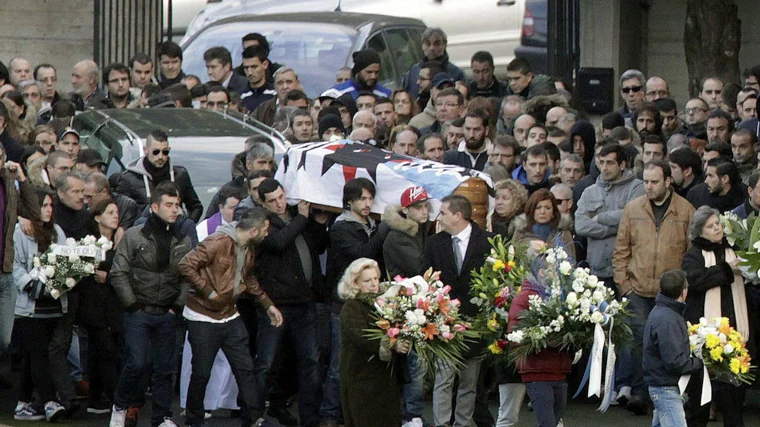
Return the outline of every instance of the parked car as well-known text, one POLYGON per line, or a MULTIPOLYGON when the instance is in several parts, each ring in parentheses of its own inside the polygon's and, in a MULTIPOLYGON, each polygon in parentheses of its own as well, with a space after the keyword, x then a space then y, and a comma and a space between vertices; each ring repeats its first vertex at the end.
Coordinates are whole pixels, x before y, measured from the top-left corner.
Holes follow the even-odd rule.
POLYGON ((338 5, 343 12, 379 14, 418 19, 424 22, 427 27, 441 27, 448 34, 448 51, 451 61, 464 70, 469 70, 471 55, 479 50, 487 50, 493 55, 498 74, 505 74, 505 65, 514 58, 514 50, 520 45, 521 29, 525 0, 339 0, 224 0, 217 3, 207 5, 193 20, 188 26, 184 41, 206 26, 225 18, 245 15, 298 12, 334 11, 338 5))
POLYGON ((525 0, 525 10, 522 22, 522 33, 520 41, 520 46, 515 49, 515 55, 526 59, 531 63, 534 73, 548 74, 548 41, 547 37, 548 31, 548 5, 547 0, 525 0))
POLYGON ((171 3, 171 21, 172 39, 177 40, 186 33, 188 25, 192 22, 193 18, 199 14, 207 5, 207 0, 163 0, 163 25, 164 37, 168 36, 169 22, 169 7, 171 3))
POLYGON ((399 86, 404 72, 422 57, 421 34, 425 27, 420 20, 379 15, 338 12, 317 12, 313 13, 289 13, 265 15, 249 15, 223 19, 208 25, 188 39, 182 46, 184 55, 183 68, 186 73, 198 75, 202 81, 208 80, 203 54, 209 48, 222 45, 231 51, 234 67, 242 63, 242 47, 241 38, 247 33, 258 32, 266 36, 270 44, 270 61, 289 66, 297 72, 303 86, 310 97, 314 98, 335 84, 336 73, 341 67, 353 65, 351 54, 368 46, 378 51, 382 59, 379 82, 390 89, 399 86))
POLYGON ((171 147, 171 158, 174 163, 187 168, 196 191, 202 203, 206 206, 223 184, 231 179, 231 164, 234 156, 245 150, 245 139, 255 135, 267 135, 275 146, 276 161, 280 159, 290 144, 275 131, 259 123, 253 123, 239 115, 214 111, 184 108, 160 108, 156 109, 118 109, 90 110, 74 117, 73 126, 80 134, 83 146, 98 150, 107 164, 107 175, 123 172, 130 163, 142 156, 145 140, 153 130, 162 129, 168 134, 171 147))

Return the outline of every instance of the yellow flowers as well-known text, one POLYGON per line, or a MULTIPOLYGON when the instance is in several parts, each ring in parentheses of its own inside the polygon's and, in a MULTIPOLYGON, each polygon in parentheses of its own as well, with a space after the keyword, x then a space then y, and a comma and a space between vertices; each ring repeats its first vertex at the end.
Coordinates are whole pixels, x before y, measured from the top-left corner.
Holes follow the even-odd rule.
POLYGON ((495 332, 499 330, 499 322, 495 319, 497 318, 493 317, 487 323, 487 325, 488 329, 495 332))
POLYGON ((741 363, 737 358, 733 358, 732 360, 731 358, 729 365, 730 371, 734 374, 739 374, 741 371, 741 363))
POLYGON ((501 260, 497 260, 493 265, 492 267, 493 271, 497 271, 505 268, 505 263, 501 260))
POLYGON ((720 346, 720 339, 718 336, 714 335, 707 335, 705 339, 705 345, 706 345, 708 349, 713 349, 718 346, 720 346))
POLYGON ((495 342, 488 346, 489 351, 493 354, 502 354, 504 351, 499 345, 497 342, 495 342))
POLYGON ((716 347, 709 350, 710 357, 715 361, 719 362, 723 360, 723 348, 721 347, 716 347))

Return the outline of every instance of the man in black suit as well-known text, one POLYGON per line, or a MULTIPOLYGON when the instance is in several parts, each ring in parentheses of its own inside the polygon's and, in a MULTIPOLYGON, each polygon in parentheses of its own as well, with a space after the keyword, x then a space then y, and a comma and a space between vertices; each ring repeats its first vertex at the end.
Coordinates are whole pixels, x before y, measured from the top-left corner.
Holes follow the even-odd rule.
MULTIPOLYGON (((490 252, 491 247, 488 241, 489 234, 481 229, 471 221, 472 207, 468 199, 459 195, 451 195, 442 199, 442 203, 438 217, 443 231, 429 238, 426 247, 426 265, 441 273, 442 283, 452 286, 451 297, 460 299, 462 315, 471 316, 476 315, 477 307, 471 303, 469 295, 471 280, 471 272, 480 268, 490 252)), ((441 365, 437 366, 433 393, 434 423, 438 425, 468 426, 473 420, 478 380, 482 360, 480 344, 473 344, 465 355, 465 366, 460 370, 454 423, 450 424, 452 409, 452 396, 454 380, 456 373, 452 368, 441 365)))
POLYGON ((208 75, 211 81, 217 82, 229 90, 238 92, 238 94, 242 94, 248 91, 248 79, 233 72, 232 67, 232 61, 230 51, 223 47, 218 46, 208 49, 204 54, 204 62, 205 60, 208 75))

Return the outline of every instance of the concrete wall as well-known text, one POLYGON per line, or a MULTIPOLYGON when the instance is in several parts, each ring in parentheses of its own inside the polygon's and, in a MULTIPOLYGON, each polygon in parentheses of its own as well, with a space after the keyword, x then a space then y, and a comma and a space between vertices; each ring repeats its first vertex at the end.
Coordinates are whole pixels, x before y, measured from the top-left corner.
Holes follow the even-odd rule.
POLYGON ((42 62, 52 63, 58 69, 58 90, 64 92, 70 91, 70 75, 72 67, 80 60, 93 57, 94 39, 93 41, 94 0, 0 0, 0 59, 7 67, 9 60, 16 56, 22 56, 29 60, 33 67, 42 62))

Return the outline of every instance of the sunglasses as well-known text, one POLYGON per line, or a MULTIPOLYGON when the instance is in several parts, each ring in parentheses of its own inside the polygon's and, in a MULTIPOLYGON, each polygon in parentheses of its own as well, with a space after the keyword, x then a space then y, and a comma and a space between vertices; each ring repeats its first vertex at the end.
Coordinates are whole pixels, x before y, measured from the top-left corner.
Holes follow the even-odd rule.
POLYGON ((627 94, 632 91, 632 92, 636 93, 642 90, 642 86, 633 86, 631 87, 625 87, 621 88, 621 91, 626 94, 627 94))
POLYGON ((152 154, 155 156, 159 155, 161 152, 164 156, 168 156, 170 153, 170 149, 166 149, 162 150, 158 149, 154 149, 153 151, 152 149, 152 154))

